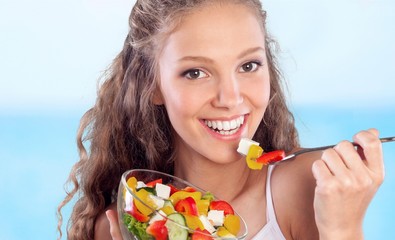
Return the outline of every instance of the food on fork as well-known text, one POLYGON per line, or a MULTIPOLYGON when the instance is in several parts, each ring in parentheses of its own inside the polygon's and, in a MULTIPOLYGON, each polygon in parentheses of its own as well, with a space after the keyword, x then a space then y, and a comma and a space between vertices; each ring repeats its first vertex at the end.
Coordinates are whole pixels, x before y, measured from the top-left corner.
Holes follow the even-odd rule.
POLYGON ((285 156, 285 152, 282 150, 277 150, 268 152, 264 152, 263 148, 259 146, 259 143, 255 141, 246 138, 242 138, 239 143, 239 145, 237 151, 241 154, 246 156, 246 160, 247 166, 251 169, 256 170, 260 170, 265 165, 271 164, 282 160, 285 156))

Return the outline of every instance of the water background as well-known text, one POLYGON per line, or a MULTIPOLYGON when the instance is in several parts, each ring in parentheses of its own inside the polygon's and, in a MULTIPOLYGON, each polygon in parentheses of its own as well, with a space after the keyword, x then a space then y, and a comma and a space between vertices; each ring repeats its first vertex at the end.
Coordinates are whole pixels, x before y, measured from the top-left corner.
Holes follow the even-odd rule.
MULTIPOLYGON (((0 115, 1 136, 0 141, 0 158, 3 166, 0 171, 0 217, 0 239, 14 240, 21 239, 56 239, 56 208, 65 195, 63 185, 73 164, 78 159, 75 138, 81 112, 66 114, 46 113, 35 115, 0 115)), ((382 136, 389 136, 395 132, 392 124, 395 120, 395 113, 387 110, 378 111, 374 109, 361 111, 307 108, 302 107, 294 110, 297 120, 303 145, 309 147, 335 143, 341 139, 350 139, 356 131, 370 127, 375 127, 381 130, 382 136)), ((388 143, 383 146, 386 165, 386 179, 370 206, 365 221, 366 240, 387 239, 395 239, 395 234, 393 230, 395 219, 395 209, 393 205, 395 201, 395 143, 388 143)), ((69 216, 71 209, 69 204, 64 213, 66 218, 69 216)))

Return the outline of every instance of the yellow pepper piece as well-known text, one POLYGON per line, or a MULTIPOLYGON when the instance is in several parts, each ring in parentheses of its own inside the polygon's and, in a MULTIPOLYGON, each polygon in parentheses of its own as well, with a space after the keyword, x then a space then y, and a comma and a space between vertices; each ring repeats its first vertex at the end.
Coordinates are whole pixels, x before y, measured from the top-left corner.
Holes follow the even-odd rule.
MULTIPOLYGON (((137 184, 137 179, 134 177, 132 177, 128 179, 127 182, 127 187, 131 190, 133 191, 131 192, 135 193, 136 188, 137 184)), ((125 199, 126 195, 126 190, 127 192, 126 185, 123 189, 123 196, 125 199)))
POLYGON ((247 154, 246 158, 246 162, 248 167, 253 170, 261 170, 264 164, 256 162, 256 159, 262 155, 263 154, 263 150, 260 146, 256 145, 251 145, 247 154))
POLYGON ((169 214, 175 213, 175 211, 173 207, 169 206, 165 206, 160 209, 161 210, 167 215, 171 215, 169 214))
POLYGON ((218 236, 222 238, 235 238, 235 235, 231 234, 226 228, 221 226, 221 227, 218 228, 216 233, 217 233, 218 236))
POLYGON ((151 193, 150 193, 144 189, 139 189, 141 190, 137 191, 136 195, 141 201, 135 198, 134 201, 135 204, 138 210, 143 214, 147 216, 151 214, 156 207, 157 207, 153 200, 150 197, 151 193))
POLYGON ((137 181, 138 180, 134 177, 130 177, 127 181, 127 186, 134 192, 136 191, 137 181))
POLYGON ((238 216, 231 214, 229 214, 225 216, 224 222, 224 226, 231 234, 236 235, 237 235, 240 230, 240 219, 238 216))
POLYGON ((210 200, 208 199, 201 199, 197 201, 196 202, 197 206, 199 215, 202 215, 207 216, 208 211, 210 203, 210 200))
POLYGON ((189 214, 183 214, 183 217, 184 215, 186 221, 187 227, 194 230, 199 229, 204 230, 204 226, 200 220, 198 216, 194 216, 189 214))
POLYGON ((192 197, 196 202, 200 200, 202 195, 202 193, 198 191, 194 192, 189 192, 181 190, 174 193, 169 197, 169 200, 173 203, 171 204, 176 205, 179 200, 184 199, 188 197, 192 197))

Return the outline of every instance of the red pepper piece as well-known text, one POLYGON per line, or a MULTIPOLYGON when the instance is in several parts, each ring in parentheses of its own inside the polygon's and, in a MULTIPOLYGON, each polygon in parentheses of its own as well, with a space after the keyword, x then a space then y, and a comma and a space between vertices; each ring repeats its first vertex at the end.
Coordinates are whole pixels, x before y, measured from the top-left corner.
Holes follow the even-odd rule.
POLYGON ((234 214, 234 211, 231 205, 225 201, 221 200, 215 200, 211 202, 209 207, 211 211, 212 210, 215 210, 224 211, 224 214, 225 216, 229 214, 234 214))
POLYGON ((188 186, 183 189, 181 190, 188 192, 197 192, 195 191, 197 190, 192 187, 188 186))
POLYGON ((213 240, 213 238, 209 235, 211 235, 206 229, 202 230, 198 229, 194 231, 192 235, 191 240, 213 240))
POLYGON ((179 200, 176 204, 175 207, 175 209, 177 212, 189 214, 194 216, 198 216, 198 209, 196 203, 196 201, 191 197, 187 197, 187 198, 179 200))
POLYGON ((266 152, 268 153, 263 153, 260 157, 256 159, 256 162, 265 164, 265 165, 276 162, 282 160, 285 156, 285 151, 281 150, 274 150, 276 151, 266 152))
POLYGON ((134 202, 134 200, 132 203, 131 210, 125 211, 129 214, 134 217, 137 221, 142 222, 149 222, 147 221, 151 218, 149 216, 145 215, 138 210, 134 202))
POLYGON ((162 179, 160 178, 158 179, 157 179, 147 183, 146 186, 149 187, 154 188, 157 183, 162 183, 162 179))
POLYGON ((165 225, 166 221, 167 220, 159 220, 152 223, 147 227, 146 232, 151 235, 154 236, 155 240, 167 240, 168 231, 165 225))
POLYGON ((171 195, 176 192, 180 191, 180 190, 171 184, 168 184, 166 185, 170 187, 170 195, 171 195))

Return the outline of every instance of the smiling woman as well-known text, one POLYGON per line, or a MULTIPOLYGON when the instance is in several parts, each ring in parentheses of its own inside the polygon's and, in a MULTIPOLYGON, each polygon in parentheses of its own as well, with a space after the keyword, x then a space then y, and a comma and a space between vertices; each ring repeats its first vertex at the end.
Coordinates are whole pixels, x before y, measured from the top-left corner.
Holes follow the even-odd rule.
MULTIPOLYGON (((63 184, 68 175, 68 171, 78 158, 74 136, 82 115, 95 102, 97 80, 121 46, 129 30, 127 19, 136 0, 54 0, 18 1, 3 1, 0 8, 0 29, 1 33, 0 56, 1 73, 0 100, 0 169, 1 215, 8 217, 0 219, 0 239, 55 239, 59 233, 54 232, 57 222, 53 213, 64 196, 63 184), (31 190, 28 195, 29 204, 26 203, 26 193, 19 190, 21 185, 26 185, 27 180, 31 190), (24 176, 18 179, 15 175, 24 176)), ((280 44, 282 50, 277 57, 291 93, 288 99, 296 122, 301 143, 305 148, 336 143, 341 139, 349 139, 356 132, 373 126, 379 128, 381 137, 393 136, 395 117, 394 78, 393 64, 395 60, 395 30, 392 26, 395 21, 395 1, 370 1, 366 0, 344 1, 339 0, 325 1, 303 0, 298 1, 280 0, 262 0, 262 4, 267 12, 267 28, 280 44)), ((383 148, 386 165, 386 179, 368 208, 364 224, 366 240, 395 239, 393 224, 395 220, 395 209, 393 204, 395 197, 395 147, 383 144, 383 148)), ((201 124, 226 129, 226 124, 234 122, 214 119, 201 124)), ((68 220, 77 197, 77 193, 75 198, 62 209, 64 220, 68 220)), ((243 114, 236 122, 241 125, 246 119, 243 114)), ((223 188, 222 181, 218 181, 218 189, 223 188)), ((144 128, 148 134, 152 130, 144 128)), ((66 230, 66 223, 61 227, 66 230)))
MULTIPOLYGON (((282 87, 281 75, 277 67, 273 41, 266 29, 266 13, 258 0, 213 0, 172 1, 138 0, 133 8, 130 17, 130 28, 122 50, 111 65, 99 90, 96 104, 83 116, 78 134, 80 161, 75 164, 69 180, 75 186, 61 204, 60 209, 78 193, 79 197, 72 212, 68 237, 72 239, 120 239, 119 226, 116 216, 117 189, 121 176, 126 170, 139 168, 157 170, 178 176, 230 203, 245 220, 248 226, 248 239, 335 239, 363 238, 362 225, 365 211, 384 179, 383 155, 378 130, 370 129, 358 132, 353 139, 359 146, 357 150, 349 141, 342 141, 333 148, 300 156, 277 167, 265 166, 259 171, 251 170, 236 150, 241 138, 253 138, 267 151, 281 149, 288 153, 300 149, 298 136, 292 113, 288 109, 282 87), (86 141, 90 147, 88 151, 85 146, 86 141)), ((146 233, 150 235, 151 224, 155 223, 155 217, 147 213, 146 233)), ((213 237, 217 236, 217 229, 208 227, 212 230, 213 237)))
POLYGON ((234 147, 236 141, 242 136, 252 136, 262 118, 269 101, 270 87, 269 67, 266 60, 265 41, 265 35, 263 31, 255 31, 261 28, 257 18, 251 14, 251 10, 241 5, 210 5, 201 7, 202 11, 192 13, 186 18, 167 39, 166 43, 158 59, 160 71, 159 85, 161 100, 156 104, 164 104, 171 123, 177 133, 175 140, 180 145, 183 141, 194 143, 189 149, 194 149, 193 154, 185 152, 180 153, 181 158, 187 159, 182 164, 189 165, 193 163, 198 156, 202 155, 206 158, 225 163, 237 158, 237 153, 229 145, 234 147), (243 118, 243 124, 230 135, 230 122, 243 118), (208 141, 192 141, 192 139, 204 139, 208 141), (229 125, 227 131, 222 127, 229 125), (210 127, 206 122, 214 123, 210 127), (196 36, 195 32, 204 33, 196 36), (207 138, 207 132, 212 136, 207 138), (212 147, 207 150, 207 145, 212 147), (221 148, 225 151, 217 151, 221 148), (220 21, 217 16, 221 16, 220 21))

